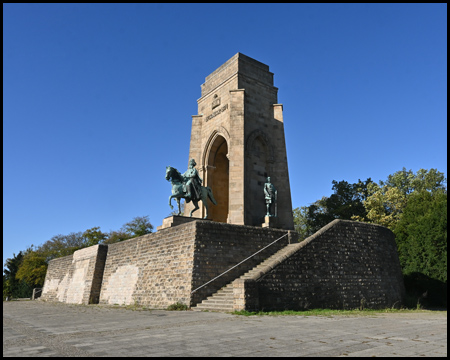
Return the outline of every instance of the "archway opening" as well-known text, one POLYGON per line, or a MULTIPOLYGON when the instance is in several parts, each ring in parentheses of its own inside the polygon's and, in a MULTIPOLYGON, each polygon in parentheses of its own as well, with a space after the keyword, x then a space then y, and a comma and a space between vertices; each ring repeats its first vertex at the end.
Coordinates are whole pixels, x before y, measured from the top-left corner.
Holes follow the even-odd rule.
POLYGON ((229 200, 229 171, 228 148, 226 140, 221 136, 217 136, 214 141, 210 149, 209 155, 207 158, 207 186, 210 186, 218 205, 210 205, 208 218, 214 221, 221 222, 228 222, 229 200))

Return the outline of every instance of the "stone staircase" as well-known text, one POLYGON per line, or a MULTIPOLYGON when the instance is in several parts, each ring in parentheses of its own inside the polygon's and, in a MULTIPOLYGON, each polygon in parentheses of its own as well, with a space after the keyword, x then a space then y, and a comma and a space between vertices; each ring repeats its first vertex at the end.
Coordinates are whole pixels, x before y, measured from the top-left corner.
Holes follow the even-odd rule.
MULTIPOLYGON (((208 310, 208 311, 231 312, 233 311, 234 294, 233 293, 233 282, 231 282, 218 291, 201 302, 192 308, 192 310, 197 311, 208 310)), ((240 279, 244 279, 253 278, 262 272, 263 269, 272 264, 277 264, 286 258, 299 244, 290 244, 281 249, 273 255, 268 258, 252 269, 241 276, 240 279)))

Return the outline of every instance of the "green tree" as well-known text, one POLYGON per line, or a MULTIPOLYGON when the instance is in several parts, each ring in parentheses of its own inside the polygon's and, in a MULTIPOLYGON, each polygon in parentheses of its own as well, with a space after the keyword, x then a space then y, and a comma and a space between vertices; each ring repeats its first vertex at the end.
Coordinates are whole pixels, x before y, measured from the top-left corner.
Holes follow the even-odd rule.
POLYGON ((305 218, 306 216, 305 223, 305 228, 309 231, 309 235, 311 235, 327 224, 335 219, 335 217, 328 210, 327 206, 327 202, 328 198, 323 196, 322 199, 317 200, 312 204, 308 206, 304 212, 305 218))
POLYGON ((374 182, 369 178, 364 182, 360 180, 356 183, 351 184, 343 180, 339 182, 333 180, 333 185, 332 190, 335 192, 327 199, 326 204, 329 213, 333 215, 334 218, 350 220, 354 216, 359 216, 363 218, 366 216, 366 211, 364 207, 364 202, 369 194, 368 187, 374 182))
POLYGON ((133 220, 123 225, 123 226, 122 230, 133 237, 136 237, 151 233, 153 229, 153 225, 151 224, 149 220, 149 216, 143 216, 141 217, 137 217, 133 218, 133 220))
POLYGON ((113 230, 108 233, 106 238, 103 243, 106 244, 111 244, 129 239, 133 236, 128 233, 127 233, 121 229, 119 230, 113 230))
POLYGON ((380 181, 380 186, 394 187, 400 190, 403 194, 408 195, 413 192, 423 190, 434 192, 440 189, 446 189, 446 179, 444 174, 434 169, 427 170, 423 169, 419 169, 416 174, 411 170, 407 171, 404 166, 403 169, 394 173, 395 174, 388 175, 387 181, 380 181))
POLYGON ((4 265, 3 276, 3 299, 6 299, 6 297, 15 298, 31 297, 32 286, 21 280, 16 278, 16 276, 24 257, 24 256, 21 250, 16 256, 14 253, 12 258, 7 258, 4 265))
POLYGON ((20 265, 16 275, 16 279, 18 279, 34 287, 42 287, 44 284, 45 277, 48 266, 45 256, 41 253, 30 248, 26 252, 20 265))
POLYGON ((46 262, 47 262, 55 258, 66 256, 73 254, 76 250, 80 249, 85 246, 85 238, 82 232, 73 233, 73 232, 68 235, 63 235, 59 234, 54 236, 36 249, 40 253, 45 257, 46 262))
POLYGON ((94 227, 92 228, 87 230, 83 232, 82 236, 84 237, 83 247, 87 247, 99 244, 99 243, 103 243, 108 236, 109 235, 100 231, 100 227, 94 227))
POLYGON ((374 183, 371 183, 368 188, 371 194, 364 203, 364 206, 366 210, 366 214, 365 218, 358 216, 353 216, 352 220, 365 221, 378 224, 387 227, 392 230, 394 229, 402 213, 403 209, 406 204, 406 195, 401 189, 388 185, 380 186, 374 183))
POLYGON ((404 273, 408 274, 416 272, 421 273, 431 278, 447 282, 447 192, 443 189, 432 192, 425 190, 415 191, 409 195, 407 204, 397 225, 394 230, 396 237, 400 261, 404 273))
POLYGON ((380 181, 378 185, 373 183, 368 186, 368 191, 369 195, 364 202, 364 206, 367 212, 366 220, 356 217, 352 219, 366 221, 382 225, 394 230, 403 213, 404 209, 407 205, 410 195, 416 192, 425 191, 432 194, 446 189, 446 179, 443 174, 435 169, 426 170, 420 168, 415 175, 412 170, 407 171, 404 167, 402 170, 388 176, 387 181, 380 181))
POLYGON ((301 239, 311 235, 335 219, 351 220, 355 218, 363 220, 366 219, 367 213, 364 206, 364 202, 370 194, 369 187, 373 182, 369 177, 366 181, 357 180, 359 182, 351 184, 346 181, 332 181, 332 186, 333 194, 328 197, 323 197, 307 207, 297 208, 293 210, 294 216, 294 223, 299 232, 301 239))
POLYGON ((3 276, 3 298, 9 297, 13 297, 17 292, 19 285, 19 281, 15 277, 18 270, 20 264, 23 258, 21 250, 16 256, 14 253, 12 258, 7 258, 4 265, 3 276))
POLYGON ((307 221, 308 207, 304 206, 302 207, 298 207, 294 209, 293 208, 294 226, 295 230, 299 235, 299 241, 301 241, 305 239, 311 235, 313 233, 309 226, 307 221))

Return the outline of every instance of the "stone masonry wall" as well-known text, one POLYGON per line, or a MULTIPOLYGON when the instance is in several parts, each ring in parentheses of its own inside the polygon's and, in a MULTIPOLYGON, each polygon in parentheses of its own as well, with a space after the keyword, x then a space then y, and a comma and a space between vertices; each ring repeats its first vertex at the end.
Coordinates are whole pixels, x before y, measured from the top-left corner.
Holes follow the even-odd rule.
POLYGON ((392 307, 400 304, 404 296, 404 286, 393 232, 381 226, 351 221, 335 220, 301 243, 296 252, 262 277, 256 280, 260 310, 322 308, 349 309, 362 307, 375 308, 392 307))
POLYGON ((83 304, 95 303, 128 305, 134 303, 155 308, 164 308, 177 302, 193 306, 235 279, 236 285, 235 296, 239 301, 235 305, 250 310, 325 308, 391 307, 400 304, 404 295, 404 286, 393 233, 384 227, 352 221, 335 220, 301 243, 297 243, 297 233, 286 230, 227 224, 203 220, 198 220, 111 245, 98 245, 77 251, 72 255, 50 261, 41 298, 44 300, 83 304), (283 248, 288 250, 282 258, 278 257, 248 279, 237 279, 242 275, 283 248), (279 238, 280 240, 265 248, 279 238))
POLYGON ((195 222, 161 230, 157 232, 114 244, 109 245, 108 253, 103 276, 103 281, 100 296, 100 303, 126 305, 135 303, 141 305, 149 306, 153 308, 164 308, 179 301, 189 305, 191 286, 195 233, 195 222))
POLYGON ((233 280, 251 269, 286 245, 290 242, 297 242, 297 232, 276 229, 237 225, 205 221, 196 221, 197 228, 192 286, 193 290, 213 279, 284 235, 285 237, 212 282, 195 292, 192 297, 191 305, 197 304, 233 280))
MULTIPOLYGON (((191 295, 191 292, 275 240, 289 232, 281 230, 258 228, 199 220, 170 228, 167 228, 141 237, 110 245, 108 251, 99 303, 110 304, 137 304, 157 308, 164 308, 179 301, 192 306, 218 290, 224 285, 251 268, 288 243, 288 236, 248 261, 191 295)), ((296 241, 291 233, 292 241, 296 241)))
POLYGON ((43 300, 56 301, 79 304, 86 304, 98 302, 98 297, 107 250, 107 245, 96 245, 79 250, 72 255, 52 260, 49 263, 41 298, 43 300))
POLYGON ((72 269, 72 265, 73 253, 72 255, 54 259, 49 262, 45 279, 41 297, 41 300, 55 301, 64 302, 65 297, 65 293, 67 292, 68 283, 68 279, 71 278, 73 273, 72 269))
POLYGON ((73 255, 50 261, 43 292, 42 299, 70 303, 94 303, 127 305, 136 303, 154 308, 164 308, 179 301, 192 306, 218 290, 227 283, 249 270, 287 244, 296 241, 296 233, 284 230, 233 225, 203 220, 198 220, 111 245, 98 245, 77 251, 73 255), (191 292, 252 255, 283 235, 284 238, 212 282, 191 294, 191 292))

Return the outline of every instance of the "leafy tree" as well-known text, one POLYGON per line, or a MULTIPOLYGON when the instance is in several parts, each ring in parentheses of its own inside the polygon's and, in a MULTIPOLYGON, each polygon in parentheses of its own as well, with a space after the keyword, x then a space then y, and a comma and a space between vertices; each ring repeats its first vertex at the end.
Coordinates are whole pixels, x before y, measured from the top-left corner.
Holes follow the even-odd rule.
POLYGON ((329 213, 333 214, 334 218, 351 220, 352 216, 360 216, 364 218, 366 214, 366 211, 363 204, 369 194, 368 188, 373 182, 369 177, 367 180, 363 182, 359 179, 357 183, 351 184, 343 180, 339 182, 333 180, 333 185, 332 190, 335 192, 327 199, 326 204, 329 213))
POLYGON ((107 234, 107 238, 105 239, 103 243, 106 244, 111 244, 122 241, 132 238, 132 235, 131 235, 120 229, 120 230, 115 231, 111 231, 107 234))
POLYGON ((16 256, 14 253, 12 258, 7 258, 5 262, 3 273, 3 298, 9 297, 13 297, 17 293, 19 282, 15 277, 18 270, 20 264, 23 258, 21 250, 16 256))
POLYGON ((13 256, 14 257, 6 259, 4 268, 3 281, 3 299, 6 299, 6 297, 14 298, 31 297, 32 289, 30 285, 25 282, 21 280, 16 278, 17 273, 22 262, 24 257, 23 252, 18 252, 17 257, 14 253, 13 256))
POLYGON ((406 196, 401 189, 387 185, 381 187, 373 182, 368 188, 371 194, 364 203, 364 206, 367 212, 365 218, 358 216, 352 216, 353 220, 372 222, 389 228, 393 230, 399 219, 406 204, 406 196))
POLYGON ((294 216, 294 223, 301 239, 311 235, 335 219, 339 219, 350 220, 356 217, 363 220, 366 218, 367 213, 363 203, 369 195, 369 186, 374 183, 369 177, 366 181, 357 180, 359 182, 351 184, 346 181, 332 181, 332 190, 335 192, 329 197, 323 197, 307 207, 297 208, 293 210, 294 216))
POLYGON ((137 217, 133 218, 133 220, 123 225, 123 226, 122 230, 133 237, 136 237, 151 233, 153 229, 153 225, 150 222, 148 218, 150 216, 143 216, 141 217, 137 217))
POLYGON ((294 225, 295 230, 299 235, 299 239, 300 241, 307 238, 309 236, 313 233, 309 226, 307 221, 308 207, 304 206, 302 207, 293 209, 294 225))
POLYGON ((73 254, 76 250, 81 249, 85 244, 85 238, 82 232, 73 233, 73 232, 68 235, 56 235, 37 248, 36 252, 37 251, 42 254, 47 262, 55 258, 66 256, 73 254))
POLYGON ((41 252, 35 251, 30 248, 25 254, 17 272, 16 278, 25 282, 35 287, 42 287, 44 284, 45 277, 48 265, 45 257, 41 252))
POLYGON ((386 181, 380 181, 378 185, 373 183, 368 186, 369 195, 364 202, 364 206, 367 212, 366 220, 356 216, 352 219, 375 223, 382 225, 394 230, 403 213, 404 209, 407 205, 410 195, 415 192, 424 191, 432 193, 446 189, 446 179, 443 174, 435 169, 426 170, 420 168, 416 174, 411 170, 407 171, 404 167, 402 170, 388 176, 386 181))
POLYGON ((416 272, 421 273, 431 278, 447 282, 447 195, 446 191, 441 189, 440 191, 437 190, 433 193, 425 190, 415 191, 408 198, 408 202, 397 225, 394 230, 396 238, 401 265, 404 273, 407 274, 416 272))
POLYGON ((93 228, 86 230, 82 235, 84 238, 83 247, 87 247, 99 244, 99 243, 103 243, 108 236, 108 234, 106 234, 100 231, 100 227, 93 227, 93 228))
POLYGON ((394 173, 395 174, 388 175, 386 182, 380 181, 380 186, 394 187, 398 189, 406 195, 407 195, 415 191, 425 190, 433 193, 437 190, 446 188, 446 179, 444 174, 434 169, 427 170, 423 169, 419 169, 415 175, 412 170, 405 171, 407 170, 403 166, 403 169, 394 173))
POLYGON ((122 241, 127 240, 131 238, 141 236, 152 232, 153 226, 150 222, 147 215, 140 217, 136 217, 131 221, 125 224, 118 230, 112 230, 107 234, 103 242, 105 244, 111 244, 122 241))
POLYGON ((305 222, 305 227, 309 233, 304 235, 311 235, 330 222, 336 218, 328 210, 327 206, 327 202, 328 198, 323 196, 322 199, 316 201, 312 204, 308 206, 304 213, 306 217, 305 222))

